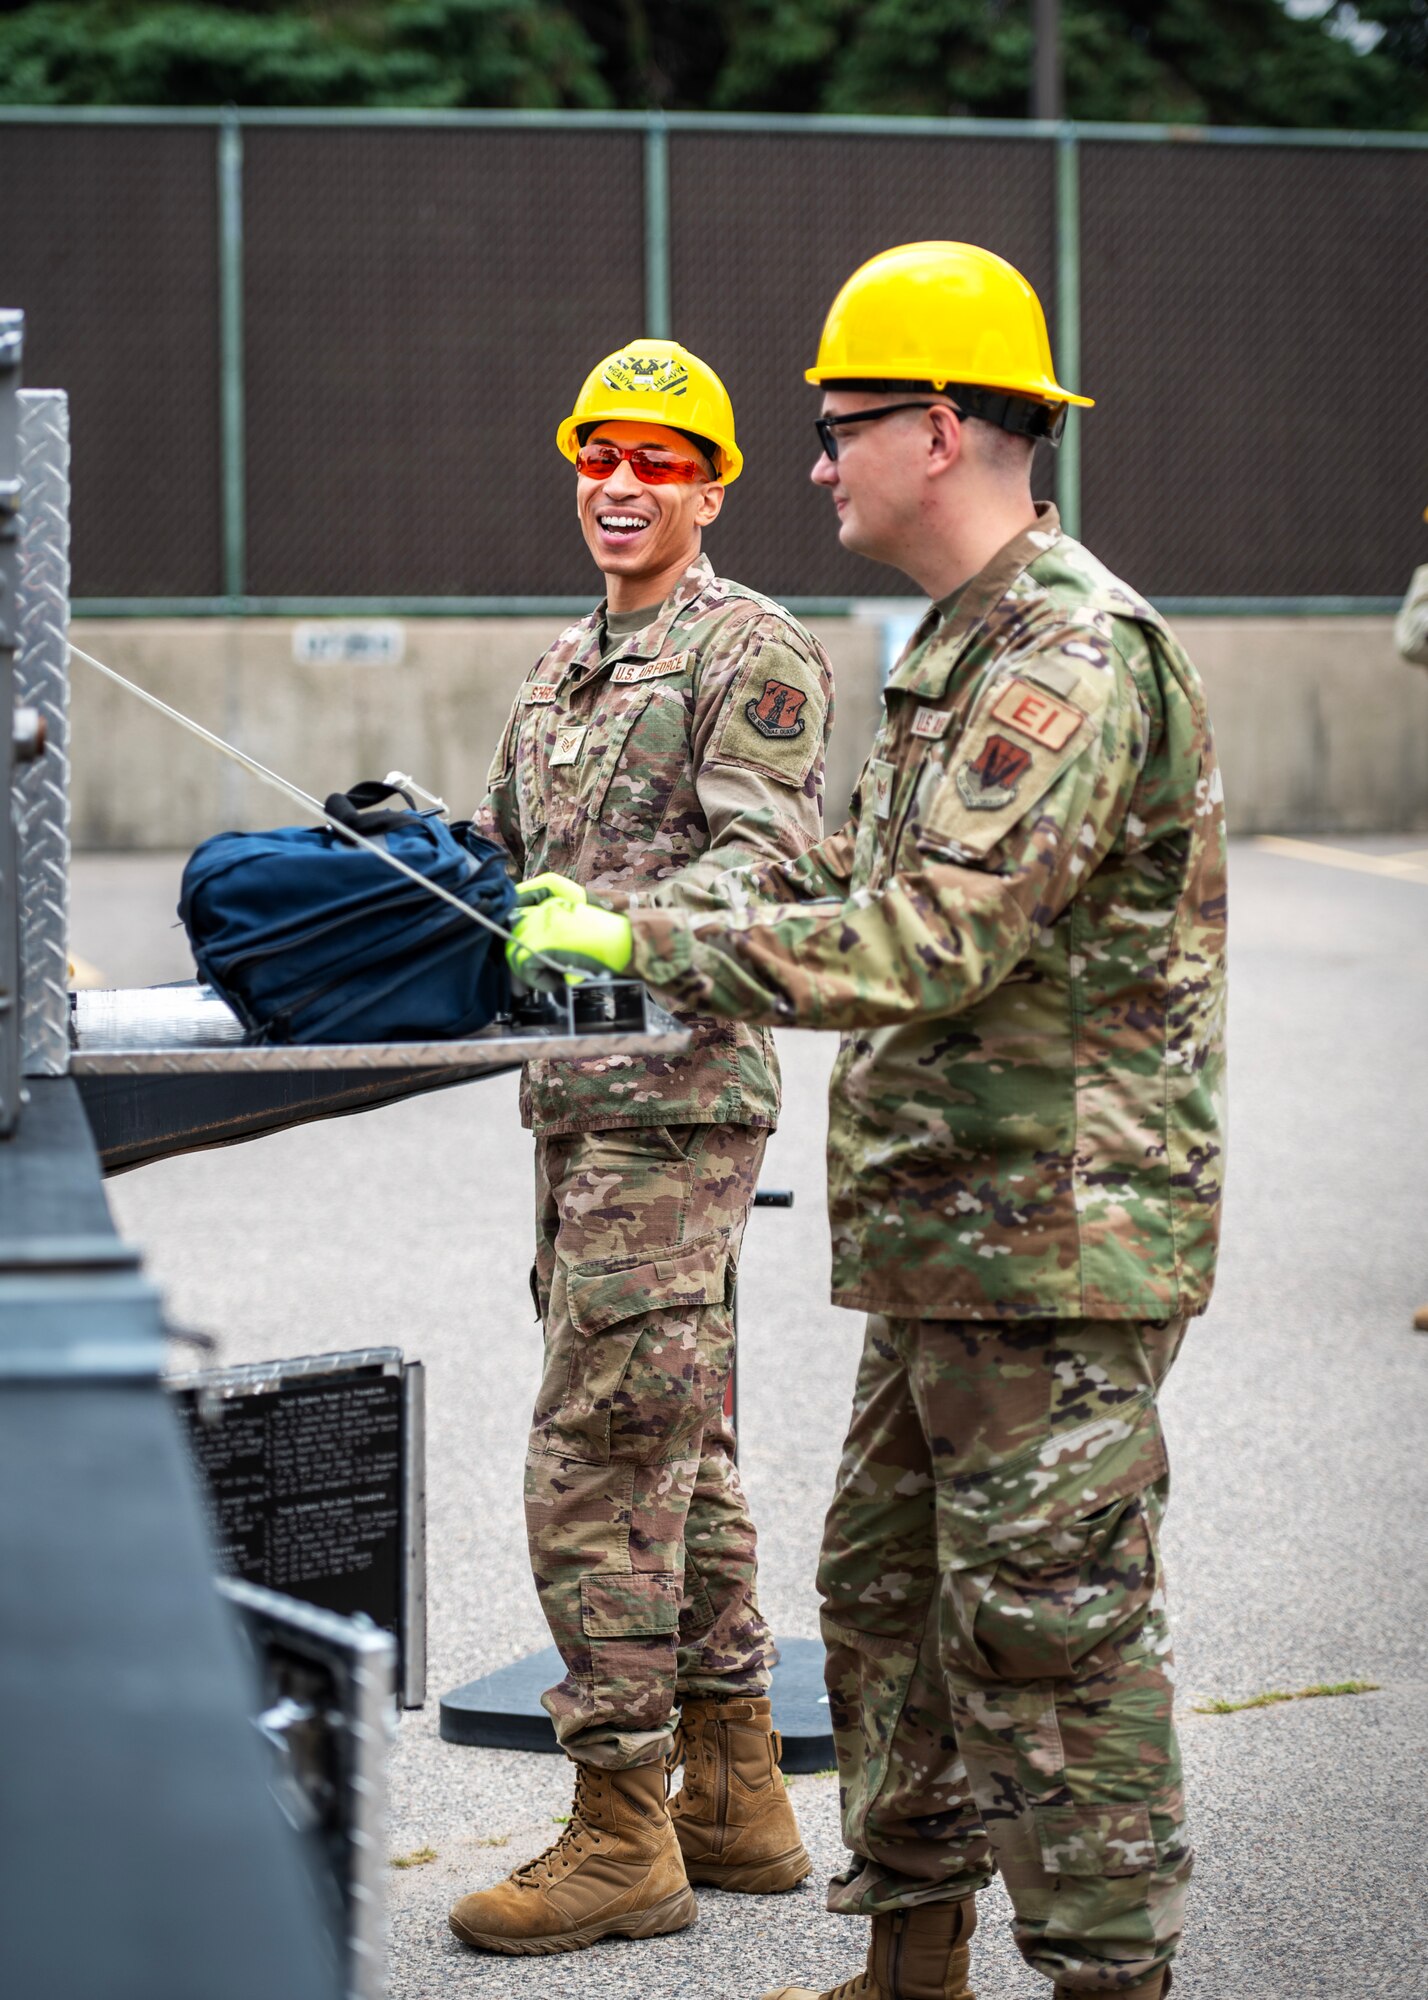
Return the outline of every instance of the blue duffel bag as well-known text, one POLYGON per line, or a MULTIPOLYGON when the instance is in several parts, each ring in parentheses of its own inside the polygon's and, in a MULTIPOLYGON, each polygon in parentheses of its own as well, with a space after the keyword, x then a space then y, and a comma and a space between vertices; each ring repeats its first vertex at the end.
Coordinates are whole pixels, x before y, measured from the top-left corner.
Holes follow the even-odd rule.
POLYGON ((332 826, 217 835, 200 845, 185 866, 179 910, 200 976, 227 1001, 255 1041, 274 1043, 354 1043, 459 1038, 475 1033, 510 1006, 508 975, 500 939, 333 829, 348 824, 503 928, 508 922, 516 896, 503 851, 464 822, 449 825, 435 813, 371 810, 396 788, 369 781, 324 801, 332 826))

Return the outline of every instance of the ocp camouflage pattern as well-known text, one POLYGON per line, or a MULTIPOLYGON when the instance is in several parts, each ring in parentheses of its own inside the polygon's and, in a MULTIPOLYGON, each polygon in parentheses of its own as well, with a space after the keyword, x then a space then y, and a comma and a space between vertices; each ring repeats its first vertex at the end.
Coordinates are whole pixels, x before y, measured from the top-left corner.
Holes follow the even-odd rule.
POLYGON ((772 1649, 756 1596, 756 1541, 734 1458, 733 1432, 722 1409, 733 1355, 733 1292, 740 1246, 767 1136, 762 1129, 693 1123, 538 1138, 536 1294, 545 1327, 545 1359, 526 1463, 525 1506, 531 1560, 541 1606, 566 1667, 565 1678, 543 1697, 563 1748, 583 1761, 618 1767, 656 1760, 669 1749, 676 1697, 765 1692, 772 1649))
POLYGON ((833 1880, 829 1908, 860 1915, 975 1893, 1000 1871, 1014 1905, 1017 1943, 1032 1965, 1070 1991, 1110 1992, 1139 1983, 1170 1956, 1180 1933, 1192 1860, 1172 1713, 1173 1675, 1157 1536, 1169 1475, 1155 1397, 1182 1339, 1186 1321, 1022 1319, 996 1323, 871 1316, 820 1562, 819 1582, 849 1865, 833 1880))
MULTIPOLYGON (((821 836, 825 740, 832 720, 832 675, 823 649, 780 605, 723 578, 700 556, 643 632, 610 644, 602 606, 566 630, 534 667, 517 696, 475 818, 478 829, 504 845, 521 877, 552 869, 581 883, 597 898, 620 909, 632 898, 703 908, 703 884, 737 865, 794 858, 821 836)), ((768 1032, 695 1009, 678 1009, 694 1032, 688 1052, 665 1056, 617 1056, 527 1065, 522 1086, 522 1120, 541 1134, 669 1122, 776 1123, 779 1098, 776 1059, 768 1032)))
POLYGON ((1159 615, 1060 529, 1054 509, 1042 505, 1036 526, 1010 543, 944 612, 930 612, 889 681, 883 720, 846 826, 796 861, 774 860, 701 885, 703 911, 634 910, 636 973, 679 1006, 758 1022, 840 1028, 845 1034, 830 1093, 829 1192, 836 1302, 897 1315, 969 1319, 1030 1315, 1159 1320, 1203 1309, 1210 1295, 1218 1240, 1226 914, 1224 801, 1202 691, 1195 671, 1159 615))

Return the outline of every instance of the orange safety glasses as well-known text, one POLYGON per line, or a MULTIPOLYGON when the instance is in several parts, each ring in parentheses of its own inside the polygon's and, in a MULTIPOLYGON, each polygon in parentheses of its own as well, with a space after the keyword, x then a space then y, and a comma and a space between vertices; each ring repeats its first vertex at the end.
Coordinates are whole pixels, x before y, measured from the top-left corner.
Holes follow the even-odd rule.
POLYGON ((645 485, 707 482, 711 475, 702 464, 657 447, 634 447, 618 445, 612 441, 600 440, 581 447, 575 459, 576 469, 581 476, 598 481, 609 480, 622 461, 628 461, 637 479, 645 485))

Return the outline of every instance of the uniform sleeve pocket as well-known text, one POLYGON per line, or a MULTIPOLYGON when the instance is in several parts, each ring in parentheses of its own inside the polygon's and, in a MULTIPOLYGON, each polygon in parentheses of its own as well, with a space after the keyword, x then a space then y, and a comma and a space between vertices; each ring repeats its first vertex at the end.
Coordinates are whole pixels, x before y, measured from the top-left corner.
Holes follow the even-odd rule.
POLYGON ((581 1621, 583 1634, 590 1639, 617 1639, 675 1634, 678 1628, 681 1578, 673 1573, 657 1572, 608 1573, 587 1573, 581 1580, 581 1621))
POLYGON ((583 1335, 599 1334, 635 1314, 725 1303, 728 1248, 722 1237, 708 1237, 671 1250, 665 1255, 640 1262, 601 1260, 578 1264, 567 1270, 567 1309, 572 1322, 583 1335))
POLYGON ((1039 1841, 1043 1869, 1054 1876, 1108 1878, 1133 1876, 1151 1872, 1157 1860, 1148 1806, 1142 1802, 1116 1805, 1033 1807, 1033 1816, 1039 1841))

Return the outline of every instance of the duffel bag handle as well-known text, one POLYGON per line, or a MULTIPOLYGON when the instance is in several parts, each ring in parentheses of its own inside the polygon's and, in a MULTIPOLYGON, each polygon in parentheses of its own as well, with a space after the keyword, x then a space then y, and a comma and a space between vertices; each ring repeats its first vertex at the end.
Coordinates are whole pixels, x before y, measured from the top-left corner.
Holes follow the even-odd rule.
POLYGON ((390 796, 402 796, 410 812, 417 810, 413 797, 403 788, 379 780, 366 780, 356 784, 347 791, 330 794, 324 801, 324 813, 336 824, 369 836, 396 829, 405 822, 407 815, 397 811, 377 812, 371 809, 390 796))

